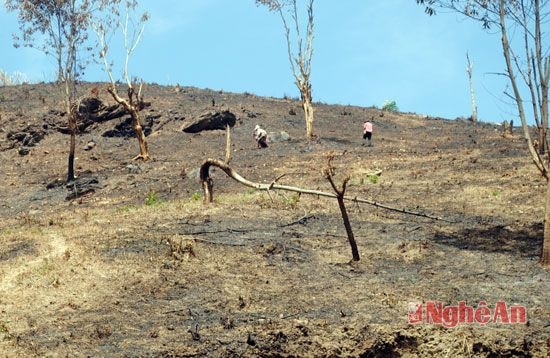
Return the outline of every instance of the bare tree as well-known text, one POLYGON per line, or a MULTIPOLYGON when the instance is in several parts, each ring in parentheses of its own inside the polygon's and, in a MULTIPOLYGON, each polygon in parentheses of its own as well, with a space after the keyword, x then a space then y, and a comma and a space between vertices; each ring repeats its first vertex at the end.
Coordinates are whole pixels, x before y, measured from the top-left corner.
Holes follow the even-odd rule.
POLYGON ((308 18, 305 44, 302 35, 303 32, 300 25, 298 12, 297 0, 256 0, 257 4, 264 5, 268 7, 270 11, 276 12, 280 15, 284 28, 287 45, 288 55, 296 85, 300 91, 302 104, 306 125, 306 136, 309 140, 315 138, 313 127, 314 115, 314 110, 312 102, 312 92, 310 79, 313 48, 314 15, 313 8, 314 0, 308 0, 307 11, 308 18), (288 19, 289 13, 292 20, 294 29, 292 32, 288 19))
POLYGON ((506 74, 510 82, 514 94, 509 94, 515 101, 529 152, 534 163, 540 173, 547 180, 547 188, 544 200, 545 204, 544 238, 541 261, 544 266, 550 266, 550 177, 548 172, 550 165, 550 156, 548 152, 548 86, 550 79, 550 49, 544 41, 541 28, 550 14, 550 1, 541 0, 415 0, 420 4, 426 5, 426 12, 431 15, 435 14, 435 7, 453 10, 470 18, 481 22, 484 28, 496 27, 500 30, 502 47, 506 65, 506 74), (532 140, 527 120, 527 115, 525 104, 531 102, 532 116, 537 126, 538 140, 532 140), (508 40, 510 31, 523 35, 521 39, 512 43, 508 40), (522 96, 527 92, 529 100, 525 101, 522 96))
POLYGON ((475 98, 475 94, 473 82, 473 66, 470 60, 468 53, 466 53, 467 63, 467 72, 469 80, 470 89, 470 93, 472 106, 472 114, 471 118, 472 122, 477 122, 478 115, 477 114, 477 107, 475 98))
POLYGON ((326 179, 328 180, 332 187, 336 196, 339 207, 348 239, 352 252, 352 261, 360 261, 360 256, 355 238, 353 232, 345 204, 345 193, 350 177, 348 174, 343 180, 340 189, 336 184, 334 180, 335 168, 332 164, 332 160, 334 159, 334 155, 330 154, 327 159, 327 166, 323 172, 326 179))
POLYGON ((132 158, 135 160, 140 159, 145 161, 150 159, 149 154, 147 141, 141 124, 140 111, 143 100, 141 94, 143 82, 138 85, 131 78, 129 71, 129 61, 141 39, 144 30, 144 26, 149 17, 147 13, 143 14, 137 23, 132 22, 130 13, 135 10, 138 4, 135 0, 125 2, 126 9, 124 22, 122 24, 120 17, 117 18, 107 17, 102 20, 95 23, 94 28, 98 37, 100 45, 100 57, 102 58, 105 69, 109 77, 110 84, 107 90, 116 102, 124 107, 130 115, 132 119, 133 128, 139 145, 140 154, 132 158), (127 87, 127 99, 120 96, 117 89, 115 80, 113 76, 113 64, 109 62, 107 57, 109 48, 107 41, 107 35, 115 33, 120 26, 124 39, 125 54, 124 73, 124 77, 127 87))
POLYGON ((77 108, 76 100, 77 96, 76 81, 85 69, 87 62, 79 58, 80 54, 90 49, 87 45, 89 27, 95 13, 103 11, 121 0, 5 0, 6 10, 18 13, 20 35, 14 35, 14 45, 36 48, 48 55, 53 55, 57 64, 57 80, 62 93, 64 110, 66 114, 70 137, 67 182, 75 180, 74 165, 76 136, 77 108))

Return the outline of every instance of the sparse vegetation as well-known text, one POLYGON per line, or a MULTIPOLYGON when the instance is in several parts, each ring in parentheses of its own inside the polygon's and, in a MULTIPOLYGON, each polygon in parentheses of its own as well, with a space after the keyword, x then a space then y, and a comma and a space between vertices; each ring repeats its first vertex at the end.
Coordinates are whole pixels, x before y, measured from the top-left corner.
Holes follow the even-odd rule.
POLYGON ((377 184, 379 180, 379 178, 380 178, 378 174, 369 174, 367 177, 370 182, 370 183, 375 184, 377 184))
POLYGON ((148 193, 146 198, 145 201, 145 205, 148 206, 157 206, 160 202, 160 200, 157 193, 153 191, 152 191, 148 193))
MULTIPOLYGON (((129 205, 124 205, 118 208, 117 211, 123 213, 128 213, 135 210, 137 208, 133 205, 131 205, 127 204, 129 205)), ((147 203, 149 196, 146 200, 146 204, 147 203)))
POLYGON ((283 196, 285 205, 293 208, 297 206, 300 201, 300 197, 299 193, 294 193, 292 194, 287 196, 283 196))
POLYGON ((3 336, 3 341, 8 341, 13 339, 13 335, 10 332, 8 325, 11 322, 7 321, 0 321, 0 335, 3 336))
MULTIPOLYGON (((154 136, 156 159, 138 165, 141 170, 128 170, 128 139, 101 137, 102 132, 116 124, 107 122, 91 127, 78 138, 97 142, 93 150, 84 152, 78 161, 98 175, 100 187, 75 201, 67 202, 64 184, 46 187, 61 166, 63 135, 52 129, 33 150, 32 157, 24 158, 0 141, 3 171, 1 197, 0 295, 2 318, 13 340, 0 333, 0 356, 62 356, 82 353, 93 356, 219 355, 288 356, 365 355, 459 355, 478 344, 490 355, 547 356, 545 314, 530 314, 528 326, 486 324, 482 329, 461 326, 450 330, 439 325, 405 326, 408 299, 435 297, 449 303, 462 299, 475 305, 481 298, 493 303, 500 299, 527 305, 529 312, 544 312, 546 273, 535 260, 540 251, 543 220, 521 215, 541 206, 532 192, 545 189, 528 185, 533 170, 521 141, 503 140, 497 127, 486 123, 477 127, 463 121, 437 121, 402 113, 378 118, 380 143, 374 151, 361 147, 356 126, 335 126, 333 119, 361 121, 359 113, 368 118, 379 115, 379 110, 353 109, 353 116, 342 119, 340 106, 319 106, 317 128, 322 133, 334 133, 315 144, 302 139, 274 143, 268 152, 254 150, 250 130, 256 119, 244 119, 233 135, 233 167, 249 180, 257 180, 269 190, 241 186, 216 167, 209 168, 215 186, 216 204, 204 206, 197 176, 204 158, 217 157, 223 165, 223 134, 190 135, 179 132, 180 121, 172 120, 154 136), (339 174, 351 173, 346 207, 362 260, 353 263, 336 198, 282 191, 274 187, 291 184, 333 193, 321 170, 330 151, 348 153, 336 162, 339 174), (355 196, 444 217, 442 222, 355 203, 355 196), (378 183, 373 185, 368 176, 380 172, 378 183), (483 278, 482 285, 471 277, 483 278), (519 278, 522 290, 515 290, 519 278), (473 145, 463 145, 466 137, 473 145)), ((16 88, 1 88, 10 108, 4 128, 7 133, 41 121, 45 113, 37 94, 44 94, 48 104, 56 102, 47 85, 34 85, 27 105, 16 88), (19 105, 25 110, 24 118, 13 115, 19 105)), ((145 114, 154 115, 170 107, 172 117, 183 118, 210 106, 211 92, 191 88, 194 97, 174 93, 173 86, 147 89, 155 101, 145 114)), ((272 129, 288 125, 288 101, 227 94, 225 100, 231 108, 253 108, 272 129)), ((304 128, 287 126, 289 136, 300 138, 304 128)), ((89 92, 94 84, 83 84, 82 91, 89 92)))
POLYGON ((399 110, 396 101, 392 100, 386 100, 383 105, 382 108, 383 111, 394 112, 398 112, 399 110))

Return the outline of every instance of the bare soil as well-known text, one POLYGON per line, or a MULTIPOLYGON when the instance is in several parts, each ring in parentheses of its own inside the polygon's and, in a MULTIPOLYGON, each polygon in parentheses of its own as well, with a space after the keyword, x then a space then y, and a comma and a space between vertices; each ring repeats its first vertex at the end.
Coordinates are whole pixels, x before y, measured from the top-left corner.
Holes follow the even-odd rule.
MULTIPOLYGON (((315 104, 317 141, 306 140, 302 113, 298 101, 216 91, 148 85, 144 87, 145 99, 152 104, 141 112, 151 129, 148 139, 152 161, 132 162, 139 149, 135 137, 101 135, 116 128, 126 117, 93 124, 77 136, 76 174, 92 183, 89 193, 67 201, 70 190, 64 186, 69 138, 59 130, 66 124, 55 85, 39 84, 0 88, 0 169, 0 356, 224 356, 500 357, 546 357, 550 355, 549 273, 537 264, 542 244, 543 196, 545 185, 530 160, 518 129, 511 138, 502 137, 500 126, 348 106, 315 104), (205 109, 229 108, 239 118, 232 132, 232 167, 249 180, 269 183, 280 177, 278 183, 331 192, 330 186, 322 174, 328 153, 336 153, 337 179, 352 176, 346 194, 440 217, 447 221, 408 215, 350 202, 347 206, 361 256, 360 262, 350 263, 351 253, 336 200, 287 192, 260 192, 240 185, 218 170, 213 171, 215 203, 203 205, 197 171, 205 158, 225 158, 225 131, 184 134, 180 128, 205 109), (450 329, 437 324, 408 324, 409 302, 439 301, 448 306, 464 301, 475 307, 482 300, 492 307, 498 301, 527 306, 527 324, 462 324, 450 329), (257 123, 270 132, 286 132, 291 139, 272 141, 267 149, 257 149, 251 133, 257 123), (373 147, 362 146, 361 126, 365 119, 374 119, 373 147), (376 179, 368 174, 375 170, 383 171, 376 179)), ((82 84, 81 93, 88 94, 97 86, 104 104, 113 104, 101 84, 82 84)))

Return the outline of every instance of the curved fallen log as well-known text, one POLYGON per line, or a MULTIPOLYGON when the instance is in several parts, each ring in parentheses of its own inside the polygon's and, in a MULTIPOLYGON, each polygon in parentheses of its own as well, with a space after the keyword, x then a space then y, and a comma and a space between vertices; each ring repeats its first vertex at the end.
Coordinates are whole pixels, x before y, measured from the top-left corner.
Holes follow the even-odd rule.
MULTIPOLYGON (((315 190, 307 189, 292 186, 276 184, 276 180, 271 183, 258 183, 248 180, 240 175, 224 162, 216 159, 208 159, 201 165, 199 174, 203 189, 205 202, 213 202, 213 181, 209 174, 211 166, 217 167, 222 170, 230 177, 236 181, 246 186, 260 190, 270 191, 271 190, 282 190, 326 197, 337 199, 337 194, 315 190)), ((423 213, 411 211, 406 209, 401 209, 366 199, 348 196, 344 196, 344 200, 365 204, 392 211, 410 215, 428 218, 434 220, 452 222, 451 220, 423 213)))

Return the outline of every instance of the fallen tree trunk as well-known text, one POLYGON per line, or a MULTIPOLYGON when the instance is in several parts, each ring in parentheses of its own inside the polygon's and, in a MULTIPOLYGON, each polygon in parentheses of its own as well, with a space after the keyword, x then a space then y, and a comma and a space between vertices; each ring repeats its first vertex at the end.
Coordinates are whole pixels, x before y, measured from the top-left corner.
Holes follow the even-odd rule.
MULTIPOLYGON (((329 193, 316 190, 306 189, 292 186, 276 184, 276 180, 271 183, 258 183, 250 181, 241 176, 228 165, 220 160, 212 159, 208 159, 201 165, 199 174, 203 189, 205 202, 213 202, 213 182, 210 176, 210 166, 217 167, 224 171, 229 177, 246 186, 260 190, 270 191, 271 190, 282 190, 333 198, 337 199, 337 195, 333 193, 329 193)), ((369 200, 356 197, 344 196, 343 199, 346 200, 370 205, 388 210, 405 214, 428 218, 430 219, 448 222, 452 221, 439 217, 423 213, 406 210, 397 208, 384 204, 369 200)))

